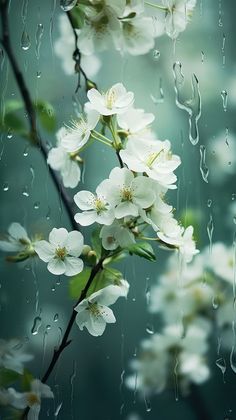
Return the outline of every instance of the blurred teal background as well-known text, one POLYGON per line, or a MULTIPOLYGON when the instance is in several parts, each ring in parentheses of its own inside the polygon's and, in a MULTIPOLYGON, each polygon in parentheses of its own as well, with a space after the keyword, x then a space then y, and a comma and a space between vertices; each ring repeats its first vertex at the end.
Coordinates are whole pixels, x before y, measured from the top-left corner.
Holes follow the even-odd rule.
MULTIPOLYGON (((198 0, 192 21, 176 43, 175 49, 172 41, 168 37, 157 38, 155 49, 161 52, 157 60, 154 52, 139 57, 123 56, 113 50, 99 54, 103 64, 95 79, 99 87, 104 90, 121 80, 128 89, 135 92, 135 106, 156 114, 155 127, 160 139, 171 139, 173 151, 181 156, 182 164, 178 171, 178 190, 169 193, 169 200, 177 209, 177 216, 183 215, 189 207, 199 213, 199 249, 208 244, 207 225, 212 214, 214 224, 213 241, 219 240, 232 245, 235 228, 232 205, 236 195, 235 175, 236 159, 236 78, 235 21, 236 6, 234 0, 198 0), (176 106, 173 75, 173 63, 181 61, 185 80, 187 97, 191 96, 191 74, 195 73, 199 81, 202 103, 202 113, 199 123, 200 140, 198 145, 193 146, 188 139, 188 115, 176 106), (206 146, 206 164, 210 170, 207 184, 201 177, 199 145, 206 146), (220 157, 227 156, 220 165, 215 149, 215 141, 219 138, 220 157), (228 92, 227 111, 224 110, 221 93, 224 89, 228 92), (165 97, 161 101, 160 80, 165 97)), ((146 289, 164 269, 165 260, 170 254, 157 249, 157 263, 153 264, 134 257, 123 263, 122 268, 131 287, 127 301, 120 301, 113 307, 118 323, 107 327, 102 338, 94 338, 85 331, 81 332, 75 326, 72 333, 73 343, 64 352, 50 382, 55 394, 54 404, 43 404, 41 419, 53 419, 57 407, 62 403, 57 418, 61 420, 143 420, 170 420, 174 419, 199 420, 193 407, 195 396, 179 397, 179 401, 175 401, 174 390, 169 390, 151 399, 151 411, 147 413, 143 399, 137 397, 135 405, 133 393, 126 389, 123 380, 129 370, 129 361, 137 350, 140 340, 148 336, 147 325, 153 322, 146 310, 146 289)), ((68 295, 68 280, 65 276, 59 280, 48 272, 45 265, 37 260, 33 265, 25 264, 17 265, 6 263, 1 255, 0 284, 1 338, 19 337, 27 343, 27 347, 35 356, 31 366, 34 375, 39 376, 44 372, 52 353, 53 345, 57 343, 70 315, 72 303, 68 295), (42 318, 42 324, 37 335, 31 334, 34 318, 40 314, 42 318), (58 322, 53 320, 58 313, 58 322)), ((33 98, 43 99, 52 103, 56 112, 58 128, 75 116, 75 103, 84 102, 85 96, 83 88, 75 95, 77 76, 64 74, 59 58, 55 54, 53 45, 58 36, 58 19, 62 12, 57 0, 29 0, 26 28, 31 40, 31 47, 25 52, 21 47, 23 24, 21 15, 22 1, 12 1, 10 9, 10 29, 14 50, 33 98), (35 52, 35 35, 39 22, 44 26, 39 59, 35 52)), ((0 188, 1 212, 0 231, 5 232, 12 221, 22 223, 30 234, 40 231, 46 235, 53 227, 70 226, 61 201, 52 183, 45 163, 39 151, 27 145, 25 140, 15 135, 11 138, 1 133, 0 152, 0 164, 1 178, 0 188)), ((198 404, 205 404, 211 420, 236 419, 235 385, 236 379, 228 362, 225 384, 219 369, 215 364, 217 349, 217 337, 211 342, 211 379, 198 389, 198 404)), ((93 190, 116 163, 115 156, 100 145, 94 144, 87 152, 83 188, 93 190)), ((6 58, 1 55, 1 112, 4 108, 4 102, 13 98, 21 98, 6 58)), ((55 145, 55 136, 44 132, 42 137, 48 145, 55 145)), ((158 332, 158 324, 153 327, 158 332)))

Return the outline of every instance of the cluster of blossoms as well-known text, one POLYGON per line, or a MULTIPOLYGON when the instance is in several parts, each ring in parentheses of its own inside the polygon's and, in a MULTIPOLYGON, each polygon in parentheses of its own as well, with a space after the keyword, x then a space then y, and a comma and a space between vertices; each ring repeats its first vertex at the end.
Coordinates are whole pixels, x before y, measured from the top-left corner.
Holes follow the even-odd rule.
MULTIPOLYGON (((28 420, 37 420, 40 412, 41 404, 41 398, 54 398, 53 392, 51 391, 50 387, 44 384, 40 380, 31 378, 29 382, 27 378, 27 390, 24 392, 18 392, 15 388, 11 387, 6 388, 0 387, 0 406, 10 406, 19 411, 19 416, 23 409, 29 408, 28 417, 27 415, 28 420)), ((28 374, 24 367, 24 363, 33 359, 32 355, 23 352, 22 344, 17 339, 13 339, 8 341, 4 340, 0 340, 0 371, 1 385, 4 380, 4 378, 12 380, 17 380, 21 379, 26 381, 28 374)))
MULTIPOLYGON (((232 288, 234 280, 233 255, 233 248, 227 247, 221 243, 214 243, 210 254, 208 248, 194 258, 193 262, 186 266, 183 270, 179 270, 179 262, 175 256, 171 256, 168 262, 167 269, 156 284, 151 287, 148 309, 151 314, 158 314, 158 319, 161 315, 163 326, 161 333, 155 333, 148 339, 142 340, 139 358, 131 361, 131 368, 135 373, 127 378, 126 382, 128 387, 149 394, 159 393, 168 387, 173 386, 173 375, 176 374, 176 379, 183 393, 187 393, 191 384, 200 384, 206 381, 210 375, 208 360, 209 338, 218 327, 218 336, 225 337, 221 341, 224 351, 229 349, 231 341, 228 336, 236 317, 232 296, 232 288)), ((216 364, 222 369, 225 365, 224 357, 221 353, 221 348, 218 348, 216 364)))
MULTIPOLYGON (((184 31, 196 5, 196 0, 160 0, 160 4, 153 2, 146 2, 143 0, 89 0, 85 2, 78 2, 77 6, 70 12, 73 18, 74 27, 78 37, 78 46, 82 54, 81 61, 81 66, 89 77, 93 77, 100 68, 100 60, 93 54, 111 47, 119 51, 134 55, 142 55, 148 53, 155 45, 155 38, 167 34, 170 38, 175 39, 184 31)), ((74 43, 73 33, 66 21, 66 17, 62 15, 59 22, 60 37, 55 44, 55 52, 62 59, 62 63, 64 70, 67 74, 71 74, 74 43)))

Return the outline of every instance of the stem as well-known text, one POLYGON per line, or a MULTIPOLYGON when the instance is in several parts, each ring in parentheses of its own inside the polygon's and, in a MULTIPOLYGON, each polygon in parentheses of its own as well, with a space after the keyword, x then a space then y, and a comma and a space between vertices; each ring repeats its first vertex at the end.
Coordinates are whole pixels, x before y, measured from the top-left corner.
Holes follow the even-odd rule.
MULTIPOLYGON (((100 270, 103 269, 103 263, 106 257, 101 258, 98 262, 93 268, 91 272, 88 280, 85 287, 82 292, 77 302, 74 306, 66 329, 59 347, 54 349, 54 352, 50 363, 46 371, 41 380, 42 383, 46 383, 48 379, 53 371, 56 364, 61 354, 66 347, 70 344, 72 340, 68 339, 76 317, 77 313, 75 310, 76 306, 85 299, 90 286, 93 280, 100 270)), ((27 415, 29 411, 30 407, 27 407, 22 414, 22 420, 27 419, 27 415)))
POLYGON ((95 130, 93 130, 93 134, 94 132, 97 136, 101 136, 100 137, 108 142, 112 143, 112 140, 111 140, 102 134, 98 132, 95 130))
POLYGON ((105 141, 102 139, 96 136, 91 132, 91 134, 90 134, 92 138, 93 138, 110 147, 113 147, 112 144, 111 144, 106 141, 105 141))
MULTIPOLYGON (((34 143, 38 145, 41 152, 44 158, 45 162, 47 162, 47 148, 44 143, 43 143, 37 130, 36 115, 34 105, 27 87, 22 73, 19 68, 17 61, 14 55, 10 39, 9 28, 8 12, 8 8, 9 0, 0 0, 0 8, 2 28, 2 37, 1 42, 4 48, 10 62, 17 84, 23 100, 28 117, 29 121, 30 129, 30 137, 34 143)), ((66 210, 72 226, 74 229, 78 230, 78 226, 74 219, 74 214, 72 210, 73 201, 67 194, 62 186, 59 178, 57 174, 49 167, 48 168, 49 172, 56 188, 60 195, 66 210)))
POLYGON ((165 11, 168 11, 168 8, 164 6, 154 4, 150 2, 146 1, 144 1, 145 4, 151 7, 157 8, 157 9, 165 11))

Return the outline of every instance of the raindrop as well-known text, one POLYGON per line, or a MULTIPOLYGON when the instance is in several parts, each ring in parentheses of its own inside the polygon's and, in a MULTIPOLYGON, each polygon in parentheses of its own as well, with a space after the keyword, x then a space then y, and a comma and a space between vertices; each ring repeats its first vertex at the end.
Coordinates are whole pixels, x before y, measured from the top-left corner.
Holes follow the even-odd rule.
POLYGON ((213 309, 216 309, 214 310, 218 309, 220 303, 219 300, 218 296, 214 296, 212 299, 212 303, 213 309))
POLYGON ((36 75, 38 79, 41 78, 42 73, 40 72, 42 71, 37 71, 36 75))
POLYGON ((189 115, 189 138, 192 144, 195 145, 197 144, 199 140, 198 121, 201 115, 201 99, 198 80, 195 74, 192 75, 192 97, 189 99, 184 98, 183 90, 184 86, 184 76, 182 72, 182 64, 179 62, 175 62, 173 67, 175 87, 176 97, 176 104, 180 109, 184 109, 189 115))
POLYGON ((207 232, 209 240, 209 251, 211 255, 212 245, 212 238, 214 229, 214 225, 212 215, 211 213, 210 216, 207 226, 207 232))
POLYGON ((236 372, 236 367, 234 359, 235 343, 235 323, 236 322, 232 321, 232 325, 233 337, 233 343, 230 355, 230 364, 232 369, 235 374, 236 372))
POLYGON ((153 325, 148 324, 146 328, 146 332, 151 335, 155 334, 154 333, 154 329, 153 325))
POLYGON ((12 131, 10 128, 7 133, 7 137, 8 139, 12 139, 13 135, 12 131))
POLYGON ((23 156, 26 157, 28 156, 29 152, 29 146, 26 146, 23 152, 23 156))
POLYGON ((203 64, 205 56, 204 52, 202 50, 201 52, 201 63, 203 64))
POLYGON ((50 330, 51 329, 51 325, 49 324, 47 325, 46 326, 46 330, 50 330))
POLYGON ((40 52, 41 42, 44 30, 43 24, 39 23, 41 24, 38 24, 36 34, 36 56, 38 60, 40 57, 40 52))
POLYGON ((231 201, 234 201, 236 197, 236 193, 232 193, 231 199, 233 200, 231 201))
POLYGON ((37 335, 39 331, 40 326, 41 328, 42 321, 41 317, 37 316, 38 317, 35 317, 31 331, 32 335, 37 335))
POLYGON ((54 414, 55 418, 57 417, 61 409, 63 402, 61 402, 57 407, 54 414))
POLYGON ((8 183, 4 183, 3 187, 3 191, 5 191, 5 192, 9 190, 9 184, 8 183))
POLYGON ((210 208, 212 204, 212 199, 208 199, 207 202, 207 206, 210 208))
POLYGON ((30 193, 29 195, 29 190, 27 185, 23 188, 22 193, 22 195, 26 197, 29 197, 30 193))
POLYGON ((203 180, 207 183, 208 183, 208 179, 209 171, 208 167, 207 167, 205 162, 206 156, 206 149, 204 145, 200 145, 200 170, 203 180))
POLYGON ((24 0, 22 4, 21 15, 23 24, 25 24, 27 15, 28 7, 29 0, 24 0))
POLYGON ((56 289, 54 284, 51 289, 53 293, 54 292, 55 292, 56 289))
POLYGON ((62 10, 66 12, 71 10, 77 3, 77 0, 60 0, 60 6, 62 9, 62 10))
POLYGON ((28 32, 27 34, 26 30, 23 30, 23 32, 21 38, 21 48, 25 51, 26 51, 30 48, 31 44, 30 38, 28 32))
POLYGON ((40 205, 40 202, 38 201, 37 200, 34 204, 34 209, 37 209, 35 210, 39 209, 40 205))
POLYGON ((144 394, 144 400, 146 411, 147 412, 151 412, 151 403, 149 398, 144 394))
POLYGON ((159 98, 156 98, 154 95, 150 94, 150 97, 154 104, 159 104, 164 102, 164 93, 162 85, 162 79, 160 76, 159 85, 159 98))
POLYGON ((236 224, 236 216, 234 216, 233 219, 234 224, 236 224))
POLYGON ((160 56, 160 51, 156 49, 154 49, 153 52, 153 58, 155 61, 159 60, 160 56))
POLYGON ((54 316, 53 321, 56 322, 58 321, 59 317, 58 313, 57 312, 54 316))
POLYGON ((228 95, 226 90, 222 90, 221 93, 221 95, 223 103, 223 108, 225 112, 227 111, 227 107, 228 95))
POLYGON ((49 206, 48 209, 46 216, 46 219, 49 220, 50 220, 50 218, 51 210, 49 206))
POLYGON ((221 371, 223 376, 223 381, 225 384, 225 379, 224 375, 225 377, 226 367, 226 363, 224 358, 220 358, 216 360, 216 363, 215 361, 217 368, 218 366, 221 371))

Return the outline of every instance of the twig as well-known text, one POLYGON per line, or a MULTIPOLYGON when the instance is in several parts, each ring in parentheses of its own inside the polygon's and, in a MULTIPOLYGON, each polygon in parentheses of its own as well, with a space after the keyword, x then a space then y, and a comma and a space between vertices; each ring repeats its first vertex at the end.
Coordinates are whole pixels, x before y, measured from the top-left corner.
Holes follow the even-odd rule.
MULTIPOLYGON (((9 0, 0 0, 0 6, 2 29, 2 37, 1 42, 4 48, 10 62, 17 84, 24 102, 26 111, 29 119, 30 131, 30 137, 32 141, 38 145, 41 152, 43 156, 45 161, 47 162, 47 154, 48 156, 47 148, 41 139, 38 130, 37 131, 36 114, 35 109, 28 89, 25 82, 22 72, 21 72, 14 54, 13 51, 10 39, 9 27, 8 10, 9 0)), ((65 190, 62 186, 59 178, 55 172, 49 167, 49 172, 56 188, 60 194, 61 198, 66 210, 72 226, 74 229, 78 230, 78 226, 74 219, 74 214, 72 210, 73 205, 73 201, 67 194, 65 190)))

